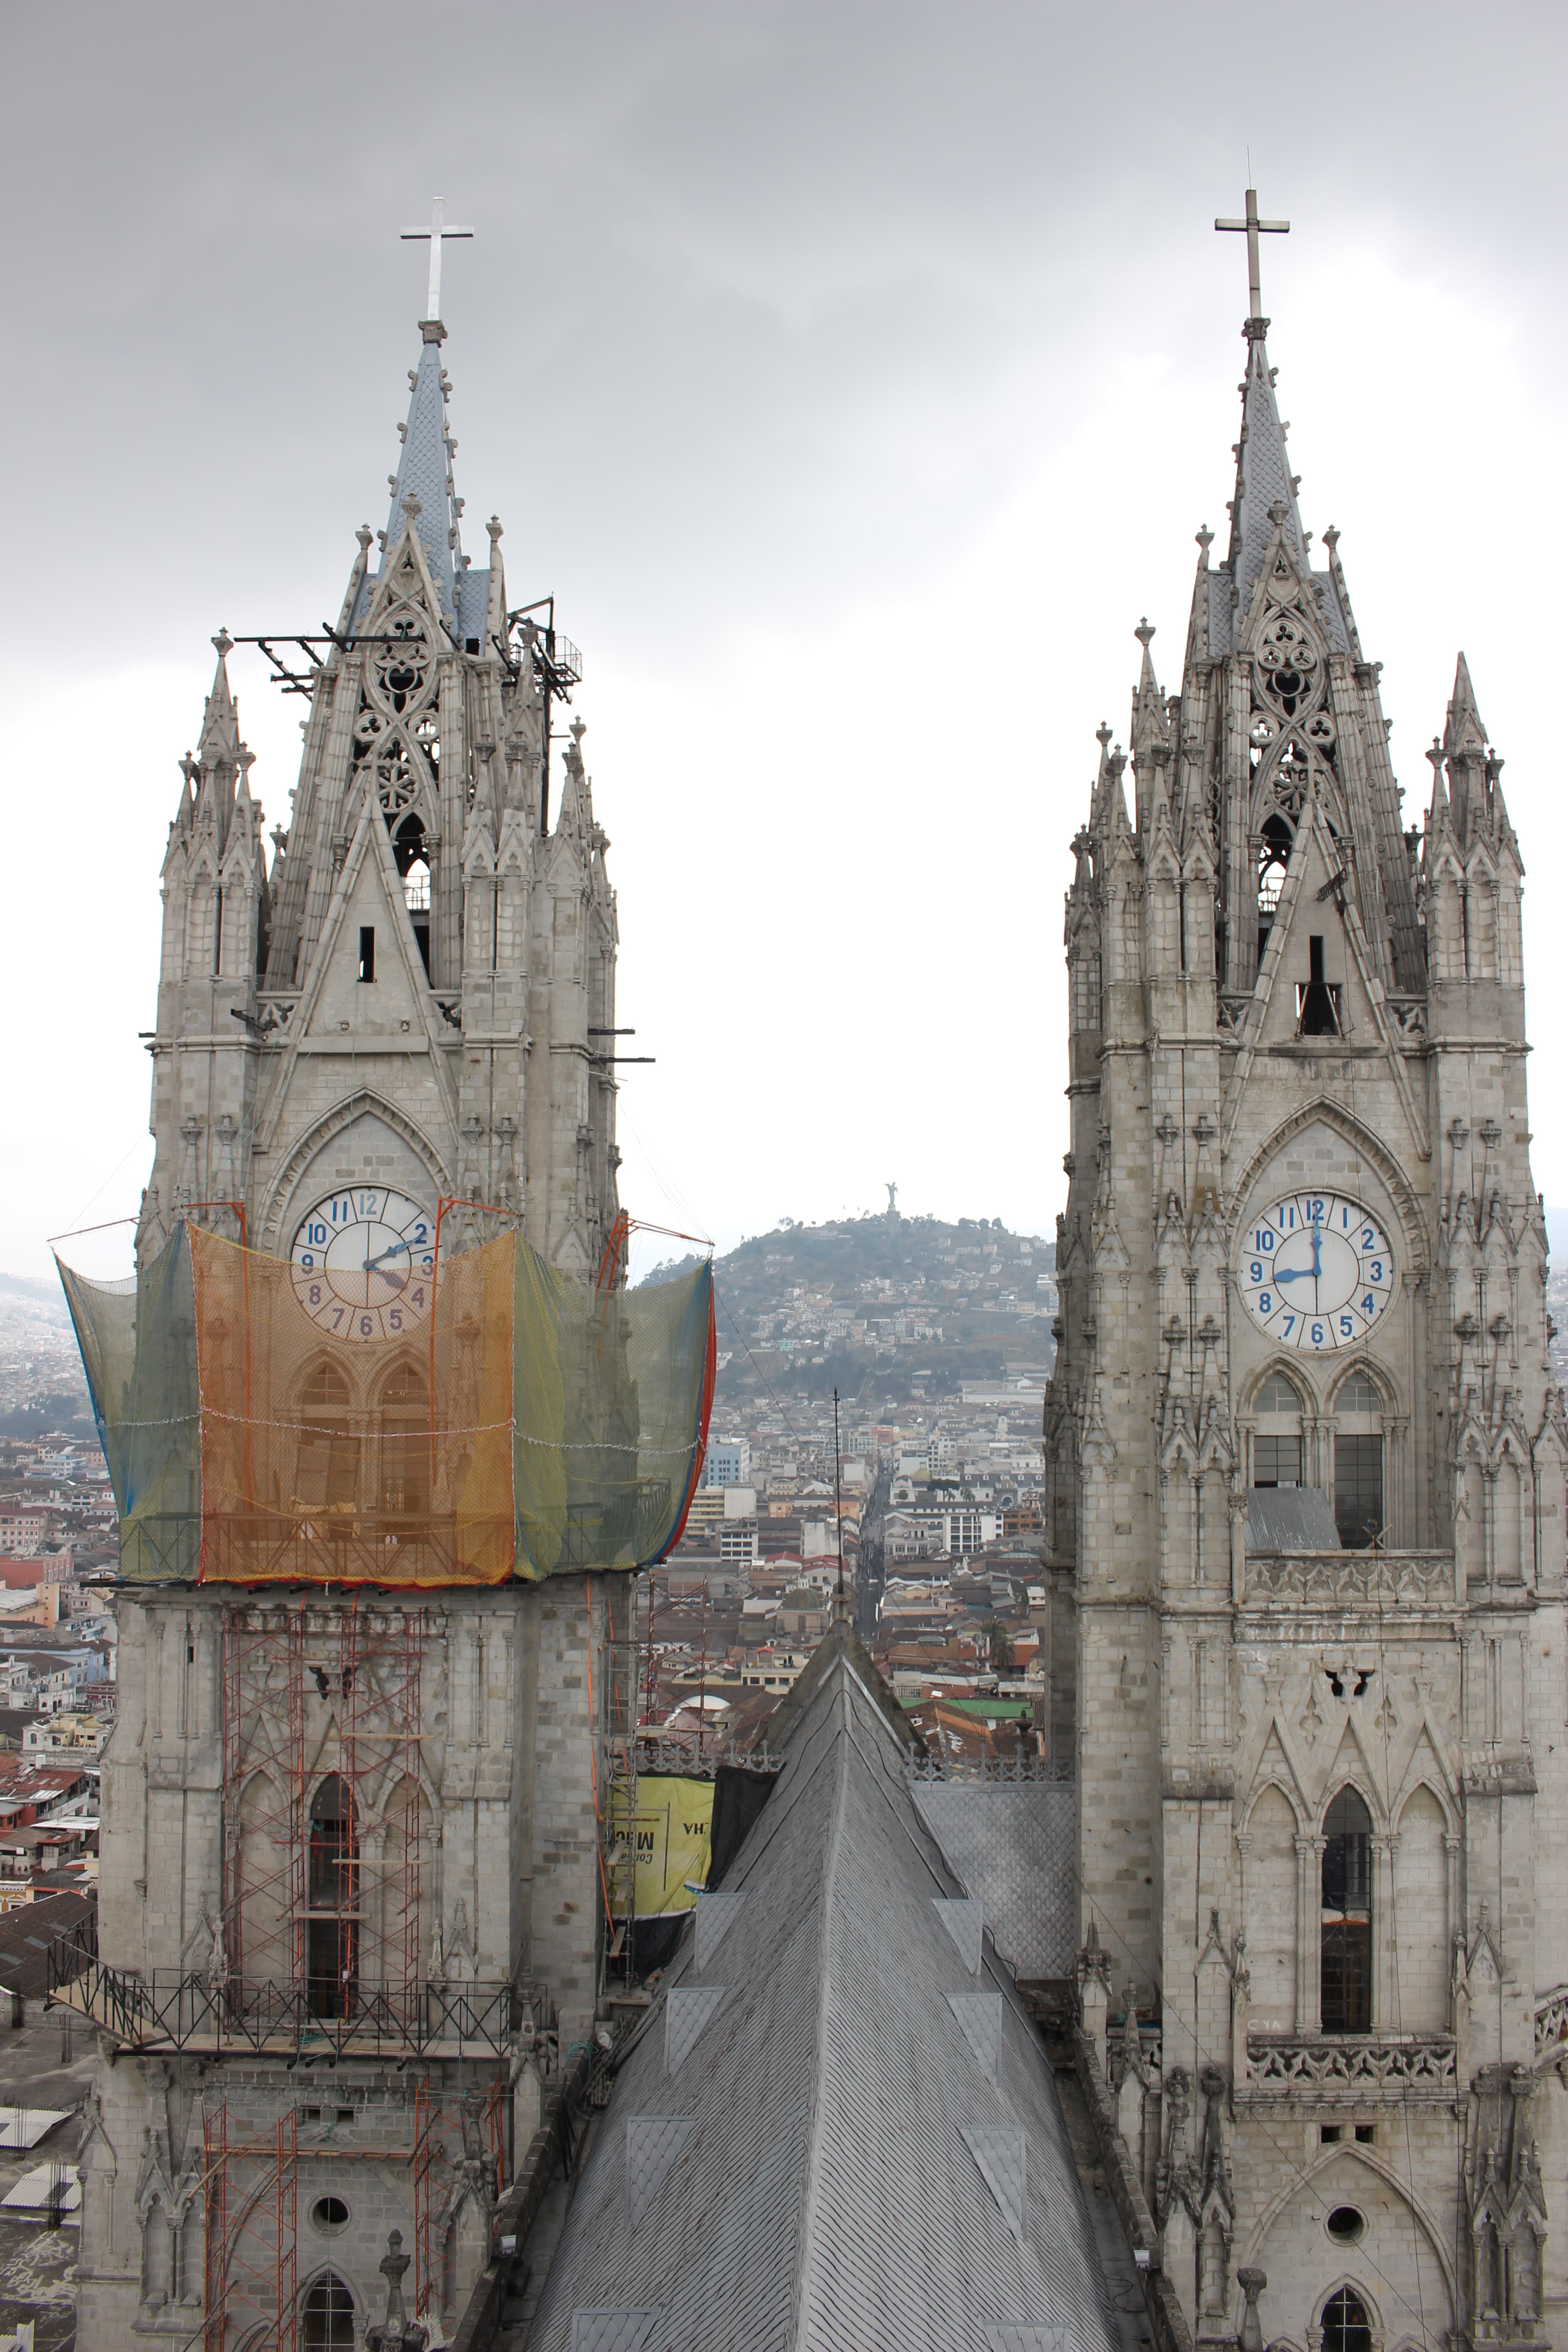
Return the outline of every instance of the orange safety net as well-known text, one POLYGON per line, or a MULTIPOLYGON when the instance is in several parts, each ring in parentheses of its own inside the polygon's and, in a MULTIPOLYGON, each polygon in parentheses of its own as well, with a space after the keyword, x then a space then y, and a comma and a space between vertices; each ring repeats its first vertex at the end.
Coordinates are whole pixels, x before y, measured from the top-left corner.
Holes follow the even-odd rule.
POLYGON ((383 1333, 380 1315, 364 1340, 324 1333, 301 1307, 294 1266, 193 1228, 190 1233, 198 1355, 203 1581, 374 1582, 401 1586, 496 1583, 510 1574, 513 1557, 512 1430, 514 1241, 510 1234, 445 1260, 425 1320, 401 1335, 383 1333))
MULTIPOLYGON (((201 1580, 433 1587, 596 1570, 634 1571, 660 1558, 679 1538, 704 1457, 716 1363, 710 1265, 631 1291, 562 1275, 512 1232, 476 1248, 415 1260, 408 1273, 376 1276, 377 1300, 348 1312, 339 1282, 328 1297, 309 1258, 282 1262, 183 1223, 161 1255, 130 1284, 95 1285, 61 1266, 121 1515, 121 1574, 129 1582, 201 1580)), ((368 1293, 378 1257, 363 1267, 368 1293)))

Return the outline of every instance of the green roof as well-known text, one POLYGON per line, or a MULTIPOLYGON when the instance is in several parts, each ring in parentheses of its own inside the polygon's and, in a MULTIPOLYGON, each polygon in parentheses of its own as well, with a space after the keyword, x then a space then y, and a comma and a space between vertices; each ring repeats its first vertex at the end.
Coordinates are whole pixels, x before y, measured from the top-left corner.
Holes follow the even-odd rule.
POLYGON ((955 1711, 994 1720, 1032 1720, 1032 1703, 1026 1700, 994 1698, 960 1698, 933 1694, 933 1698, 955 1711))

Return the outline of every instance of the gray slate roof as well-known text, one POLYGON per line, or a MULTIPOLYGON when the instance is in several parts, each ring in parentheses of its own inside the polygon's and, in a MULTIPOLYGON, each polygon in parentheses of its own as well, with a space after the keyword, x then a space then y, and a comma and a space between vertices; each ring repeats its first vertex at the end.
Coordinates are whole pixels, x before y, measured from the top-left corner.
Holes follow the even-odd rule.
POLYGON ((911 1783, 918 1809, 969 1895, 980 1902, 999 1954, 1016 1977, 1026 1981, 1067 1978, 1074 1972, 1077 1945, 1075 1789, 1067 1781, 990 1779, 954 1769, 951 1778, 932 1779, 916 1774, 911 1783))
POLYGON ((573 2203, 530 2338, 530 2351, 761 2352, 1028 2352, 1063 2339, 1079 2352, 1111 2352, 1118 2338, 1048 2063, 983 1922, 921 1818, 903 1767, 909 1735, 890 1713, 868 1658, 847 1625, 835 1624, 795 1691, 782 1733, 784 1772, 719 1894, 704 1896, 646 2033, 626 2062, 573 2203))

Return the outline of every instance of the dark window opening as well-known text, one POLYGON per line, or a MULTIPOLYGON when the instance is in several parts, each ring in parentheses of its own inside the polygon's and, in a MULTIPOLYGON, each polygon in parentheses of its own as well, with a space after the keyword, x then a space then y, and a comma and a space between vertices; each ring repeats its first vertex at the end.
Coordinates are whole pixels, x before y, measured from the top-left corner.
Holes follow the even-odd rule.
POLYGON ((1324 976, 1324 939, 1315 934, 1309 939, 1310 975, 1307 983, 1297 983, 1298 1033, 1303 1035, 1337 1035, 1342 1034, 1341 984, 1326 982, 1324 976))
POLYGON ((375 976, 375 933, 373 926, 361 926, 359 935, 359 981, 363 983, 374 983, 375 976))
POLYGON ((1382 1435, 1341 1433, 1335 1439, 1335 1517, 1341 1542, 1346 1549, 1373 1548, 1384 1531, 1384 1476, 1382 1435))
POLYGON ((348 2287, 334 2275, 310 2287, 304 2299, 302 2341, 305 2352, 353 2352, 355 2338, 353 2296, 348 2287))
POLYGON ((1302 1463, 1302 1443, 1300 1436, 1258 1434, 1254 1437, 1254 1487, 1299 1486, 1301 1483, 1302 1463))
POLYGON ((1332 1801, 1324 1820, 1325 1843, 1321 1864, 1321 2021, 1324 2032, 1363 2033, 1371 2032, 1371 1821, 1364 1802, 1353 1790, 1344 1788, 1332 1801))
POLYGON ((430 967, 429 930, 432 890, 432 878, 424 825, 417 815, 410 812, 402 818, 393 836, 394 859, 404 887, 404 896, 427 978, 430 967))
POLYGON ((350 2218, 349 2208, 342 2198, 328 2195, 317 2200, 311 2209, 311 2220, 314 2225, 325 2232, 341 2229, 346 2225, 350 2218))
POLYGON ((1359 2241, 1364 2231, 1365 2222, 1363 2215, 1354 2207, 1342 2205, 1332 2209, 1327 2216, 1326 2224, 1329 2234, 1341 2243, 1353 2243, 1359 2241))
POLYGON ((1320 2139, 1321 2144, 1335 2144, 1340 2142, 1342 2137, 1342 2126, 1336 2125, 1327 2125, 1320 2127, 1320 2139))
POLYGON ((353 2014, 357 1993, 359 1921, 357 1917, 359 1876, 357 1838, 351 1790, 340 1775, 331 1775, 323 1781, 311 1803, 308 1873, 308 1968, 310 2004, 313 2014, 322 2018, 346 2018, 353 2014))
POLYGON ((480 650, 480 640, 476 635, 465 638, 465 652, 469 655, 478 655, 480 650))
POLYGON ((223 914, 223 891, 220 887, 216 892, 215 902, 215 921, 213 963, 214 975, 221 974, 222 965, 223 914))
POLYGON ((1355 2125, 1354 2129, 1354 2138, 1357 2143, 1365 2144, 1375 2144, 1376 2127, 1373 2125, 1355 2125))
POLYGON ((1372 2332, 1365 2306, 1352 2290, 1347 2287, 1340 2290, 1331 2298, 1322 2314, 1321 2352, 1372 2352, 1372 2332))

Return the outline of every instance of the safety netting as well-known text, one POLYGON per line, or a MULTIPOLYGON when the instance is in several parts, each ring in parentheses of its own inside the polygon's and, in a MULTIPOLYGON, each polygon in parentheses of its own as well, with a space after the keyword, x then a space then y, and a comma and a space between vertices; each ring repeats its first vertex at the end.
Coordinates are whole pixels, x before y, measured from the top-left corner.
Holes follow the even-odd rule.
POLYGON ((710 1265, 640 1291, 581 1282, 547 1265, 516 1233, 442 1256, 399 1311, 348 1317, 348 1329, 327 1328, 298 1266, 184 1224, 134 1282, 97 1284, 60 1265, 121 1517, 121 1573, 129 1581, 332 1582, 410 1586, 491 1583, 584 1570, 635 1570, 660 1558, 679 1536, 700 1471, 712 1395, 715 1343, 710 1265))

